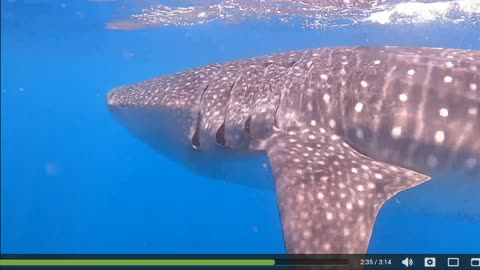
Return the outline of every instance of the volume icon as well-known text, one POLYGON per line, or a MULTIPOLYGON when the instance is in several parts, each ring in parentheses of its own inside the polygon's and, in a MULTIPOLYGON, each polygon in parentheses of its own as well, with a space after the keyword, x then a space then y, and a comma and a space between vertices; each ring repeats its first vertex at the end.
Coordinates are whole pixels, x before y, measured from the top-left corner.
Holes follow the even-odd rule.
POLYGON ((406 257, 403 261, 402 259, 402 264, 407 267, 409 267, 413 265, 413 261, 412 259, 407 257, 407 259, 406 257))

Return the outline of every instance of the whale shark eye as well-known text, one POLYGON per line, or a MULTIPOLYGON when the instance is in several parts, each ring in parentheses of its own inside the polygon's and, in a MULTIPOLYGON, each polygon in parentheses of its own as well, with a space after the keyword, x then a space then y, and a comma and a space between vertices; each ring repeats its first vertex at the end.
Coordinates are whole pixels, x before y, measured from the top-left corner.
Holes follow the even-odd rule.
POLYGON ((225 135, 225 123, 223 123, 217 131, 216 134, 216 142, 222 146, 224 147, 226 146, 225 135))

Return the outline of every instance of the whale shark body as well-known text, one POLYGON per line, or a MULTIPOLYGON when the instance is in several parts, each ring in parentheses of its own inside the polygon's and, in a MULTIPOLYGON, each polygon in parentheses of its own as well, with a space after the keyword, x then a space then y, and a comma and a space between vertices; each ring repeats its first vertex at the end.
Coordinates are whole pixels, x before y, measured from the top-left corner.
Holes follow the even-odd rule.
POLYGON ((141 83, 116 89, 108 94, 108 105, 113 115, 143 139, 155 145, 168 156, 186 162, 197 152, 207 160, 253 151, 263 151, 267 153, 273 171, 285 242, 288 253, 366 253, 377 213, 384 203, 397 193, 423 183, 436 174, 458 173, 474 180, 480 180, 480 51, 432 48, 374 47, 338 47, 288 52, 250 59, 211 65, 161 77, 141 83))

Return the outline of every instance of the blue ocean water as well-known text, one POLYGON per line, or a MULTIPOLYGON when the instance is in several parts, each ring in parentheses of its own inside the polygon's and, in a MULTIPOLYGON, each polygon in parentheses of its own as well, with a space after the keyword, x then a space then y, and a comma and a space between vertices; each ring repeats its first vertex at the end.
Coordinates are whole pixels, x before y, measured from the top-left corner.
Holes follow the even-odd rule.
MULTIPOLYGON (((1 253, 285 253, 275 193, 229 182, 209 179, 165 158, 134 137, 111 118, 106 106, 106 95, 109 90, 120 85, 134 83, 160 75, 210 63, 260 55, 287 50, 344 45, 390 45, 447 47, 480 50, 480 27, 472 25, 433 24, 396 26, 380 25, 359 25, 335 29, 307 29, 270 23, 248 22, 232 25, 212 24, 190 27, 159 27, 133 31, 113 31, 105 29, 105 23, 114 17, 112 3, 72 1, 62 4, 56 1, 2 1, 1 17, 1 253)), ((369 251, 373 253, 478 253, 480 249, 480 222, 470 206, 478 188, 457 195, 436 187, 444 182, 460 183, 463 179, 448 179, 444 181, 433 181, 399 195, 384 206, 378 217, 369 251), (460 210, 452 214, 451 208, 460 210)), ((263 180, 273 182, 273 175, 266 173, 263 180)))

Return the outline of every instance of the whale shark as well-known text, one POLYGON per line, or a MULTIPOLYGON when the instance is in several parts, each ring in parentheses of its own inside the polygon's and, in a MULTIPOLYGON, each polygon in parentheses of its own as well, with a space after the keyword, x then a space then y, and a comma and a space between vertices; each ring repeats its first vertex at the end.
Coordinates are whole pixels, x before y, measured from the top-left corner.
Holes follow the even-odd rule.
POLYGON ((386 47, 346 47, 324 48, 286 52, 259 57, 209 65, 159 77, 140 83, 117 88, 108 93, 107 102, 112 115, 137 136, 155 147, 165 155, 184 163, 207 162, 214 163, 221 159, 238 157, 253 152, 266 153, 272 169, 287 253, 304 254, 366 254, 377 214, 384 203, 398 193, 423 183, 438 175, 450 174, 461 175, 475 183, 480 179, 480 51, 437 48, 384 46, 386 47))

